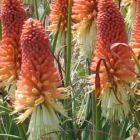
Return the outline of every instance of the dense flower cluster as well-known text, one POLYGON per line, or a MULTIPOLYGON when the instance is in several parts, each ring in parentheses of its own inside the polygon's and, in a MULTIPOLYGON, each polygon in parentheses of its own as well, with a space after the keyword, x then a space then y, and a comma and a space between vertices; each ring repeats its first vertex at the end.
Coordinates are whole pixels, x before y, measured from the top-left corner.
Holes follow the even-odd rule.
POLYGON ((80 0, 74 0, 73 2, 73 6, 72 10, 73 8, 73 13, 72 18, 73 16, 73 21, 74 23, 78 23, 82 21, 83 19, 85 22, 89 20, 90 22, 90 20, 94 20, 96 18, 97 14, 97 1, 95 0, 86 0, 88 1, 80 0))
POLYGON ((9 84, 12 83, 16 78, 20 68, 20 62, 21 58, 20 49, 20 36, 22 28, 23 23, 26 18, 26 14, 24 9, 20 0, 3 0, 2 3, 1 15, 2 29, 2 41, 0 49, 0 81, 2 82, 2 86, 4 87, 8 85, 5 85, 5 82, 10 81, 9 84))
POLYGON ((17 38, 19 39, 21 32, 23 23, 26 18, 25 10, 24 10, 22 5, 21 0, 3 0, 2 5, 1 15, 1 19, 3 27, 3 37, 11 37, 17 39, 17 38))
MULTIPOLYGON (((21 122, 25 120, 30 114, 34 115, 32 117, 36 116, 40 111, 40 106, 44 112, 43 114, 40 113, 37 119, 37 120, 41 120, 40 125, 41 128, 36 128, 40 134, 41 132, 40 137, 42 133, 47 133, 50 129, 50 131, 53 129, 57 129, 59 126, 58 120, 56 115, 54 111, 57 111, 63 113, 63 108, 57 101, 58 99, 62 99, 66 97, 64 88, 61 88, 61 81, 60 76, 55 63, 53 55, 52 55, 50 50, 48 36, 47 36, 43 27, 39 21, 30 19, 25 22, 23 29, 21 37, 22 59, 21 71, 19 76, 19 80, 17 82, 17 88, 15 98, 16 99, 15 104, 15 112, 22 112, 18 119, 21 122), (42 131, 43 127, 44 127, 49 130, 48 131, 42 131), (45 122, 43 122, 46 116, 45 122), (49 111, 51 112, 53 113, 49 113, 49 111), (39 110, 37 111, 34 110, 39 110), (45 117, 44 114, 45 112, 45 117)), ((30 136, 32 140, 36 140, 37 139, 36 135, 39 134, 34 131, 36 131, 29 128, 30 136)), ((35 122, 32 124, 32 118, 31 120, 31 125, 37 125, 35 122)))
MULTIPOLYGON (((100 90, 102 107, 103 109, 103 116, 107 117, 108 119, 119 120, 125 116, 126 118, 126 116, 129 111, 129 109, 126 94, 127 84, 128 84, 133 81, 134 77, 135 77, 134 72, 134 65, 130 58, 131 58, 131 53, 130 49, 127 44, 127 35, 125 31, 125 27, 124 23, 123 18, 120 13, 119 10, 113 1, 111 0, 105 1, 107 0, 100 0, 99 3, 98 8, 97 27, 96 48, 94 56, 92 62, 91 66, 91 70, 96 73, 96 77, 97 76, 99 72, 99 80, 100 84, 97 88, 97 90, 100 90)), ((99 82, 94 79, 95 78, 91 78, 92 83, 97 82, 96 84, 99 82)))
MULTIPOLYGON (((49 29, 50 33, 57 36, 56 38, 57 38, 56 44, 57 48, 56 52, 65 44, 66 40, 65 40, 67 29, 68 12, 68 0, 52 0, 51 3, 51 10, 50 14, 48 18, 48 20, 50 23, 49 27, 48 25, 48 31, 49 29)), ((53 52, 55 49, 56 48, 53 48, 53 52)))
POLYGON ((51 6, 51 12, 49 18, 50 19, 48 19, 51 24, 48 28, 48 30, 55 32, 58 30, 58 25, 60 17, 61 17, 60 25, 59 29, 60 27, 60 32, 63 32, 67 30, 67 24, 68 8, 68 0, 53 0, 51 6))
POLYGON ((140 11, 140 0, 137 0, 136 4, 137 2, 136 11, 136 16, 133 27, 132 31, 131 40, 130 44, 137 58, 140 59, 140 30, 139 32, 140 28, 140 15, 139 17, 140 11))
POLYGON ((94 47, 95 45, 96 27, 96 23, 95 23, 97 15, 97 0, 74 0, 73 3, 72 11, 73 27, 76 30, 76 34, 74 31, 74 38, 76 42, 78 47, 80 48, 80 52, 81 56, 84 56, 90 58, 94 47))

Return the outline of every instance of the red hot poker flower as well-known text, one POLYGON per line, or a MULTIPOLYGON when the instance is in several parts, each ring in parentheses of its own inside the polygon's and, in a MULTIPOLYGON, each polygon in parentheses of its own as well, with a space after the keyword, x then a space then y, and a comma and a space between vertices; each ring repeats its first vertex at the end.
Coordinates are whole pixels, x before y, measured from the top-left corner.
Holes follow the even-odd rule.
POLYGON ((51 24, 48 28, 48 30, 53 31, 51 32, 56 32, 58 30, 57 27, 59 20, 59 19, 61 15, 61 19, 60 32, 66 31, 67 29, 67 24, 68 8, 68 0, 53 0, 51 6, 51 12, 49 18, 49 22, 50 20, 51 24))
POLYGON ((4 80, 5 79, 9 80, 13 78, 15 78, 16 72, 16 68, 15 57, 15 53, 16 53, 13 47, 14 45, 15 47, 15 43, 12 39, 8 38, 6 38, 2 40, 2 44, 0 48, 0 81, 4 80))
POLYGON ((92 62, 91 66, 91 70, 95 73, 96 73, 96 81, 95 82, 94 76, 91 78, 92 83, 97 82, 94 84, 98 84, 97 90, 97 92, 99 87, 100 89, 101 95, 100 95, 103 111, 103 117, 104 115, 107 119, 116 120, 121 120, 124 116, 126 117, 129 111, 128 100, 128 98, 126 92, 128 89, 128 84, 133 81, 135 77, 134 72, 134 65, 132 61, 131 60, 131 52, 127 44, 127 36, 125 31, 125 27, 123 18, 120 13, 119 10, 113 1, 111 0, 105 1, 107 0, 99 0, 98 10, 97 25, 96 49, 92 62), (99 62, 100 64, 100 70, 99 67, 99 62), (100 81, 100 86, 99 83, 100 81))
POLYGON ((14 82, 17 77, 18 72, 20 68, 20 61, 21 57, 20 52, 20 48, 19 41, 23 23, 26 17, 26 14, 24 9, 23 8, 20 0, 3 0, 2 3, 1 18, 3 30, 2 43, 0 49, 0 81, 2 82, 2 86, 4 87, 8 85, 6 84, 7 80, 11 82, 9 84, 13 84, 12 82, 14 82))
POLYGON ((105 0, 100 0, 100 2, 98 6, 99 7, 98 10, 97 24, 97 28, 96 45, 95 57, 93 57, 93 61, 91 65, 91 69, 92 71, 96 71, 96 66, 99 60, 105 56, 104 58, 106 58, 108 55, 110 58, 110 49, 112 44, 117 43, 127 43, 127 35, 125 31, 125 27, 123 18, 120 13, 116 5, 110 0, 106 2, 105 0))
POLYGON ((15 35, 19 37, 21 33, 23 23, 26 18, 26 14, 24 9, 23 8, 21 1, 22 0, 3 0, 2 5, 1 17, 2 21, 3 29, 3 37, 7 37, 11 36, 10 37, 15 35))
POLYGON ((88 1, 82 0, 74 0, 73 3, 72 11, 73 15, 72 13, 73 21, 75 23, 79 23, 84 20, 85 21, 90 20, 88 21, 93 20, 96 18, 97 14, 97 0, 86 0, 88 1))
POLYGON ((96 27, 96 23, 97 11, 97 0, 73 0, 72 14, 73 24, 73 28, 76 29, 73 35, 78 47, 80 48, 80 55, 83 56, 90 58, 93 50, 95 46, 96 27))
POLYGON ((32 118, 31 119, 33 118, 39 113, 36 119, 40 121, 39 127, 36 127, 36 122, 32 123, 35 119, 31 120, 31 121, 29 129, 30 137, 34 140, 35 140, 42 135, 44 134, 41 133, 47 133, 55 129, 56 130, 59 126, 58 118, 57 117, 54 111, 57 111, 63 113, 63 108, 60 104, 59 105, 57 100, 65 98, 65 96, 63 93, 66 91, 62 88, 60 88, 61 84, 60 76, 56 66, 54 58, 50 50, 48 37, 45 33, 45 31, 43 27, 39 21, 30 19, 24 23, 21 39, 22 55, 22 59, 21 72, 19 78, 17 82, 17 88, 15 98, 16 99, 15 104, 15 112, 22 112, 18 119, 19 119, 20 122, 24 121, 30 114, 32 114, 32 118), (39 112, 42 107, 42 113, 40 113, 39 112), (33 130, 32 128, 36 128, 38 130, 33 130), (42 131, 42 129, 46 130, 42 131), (38 131, 38 133, 34 132, 38 131), (40 136, 35 136, 38 135, 40 136))
POLYGON ((140 13, 140 0, 137 0, 136 3, 136 16, 133 27, 132 32, 130 45, 132 48, 137 58, 140 59, 140 15, 139 17, 140 13))
MULTIPOLYGON (((67 25, 68 13, 68 0, 52 0, 51 7, 50 15, 49 16, 48 20, 50 23, 49 27, 48 25, 48 30, 51 31, 52 34, 57 35, 57 39, 58 37, 56 44, 57 46, 56 51, 58 51, 59 47, 62 47, 65 43, 65 37, 67 29, 67 25)), ((53 48, 54 50, 53 51, 56 49, 54 48, 53 48)))

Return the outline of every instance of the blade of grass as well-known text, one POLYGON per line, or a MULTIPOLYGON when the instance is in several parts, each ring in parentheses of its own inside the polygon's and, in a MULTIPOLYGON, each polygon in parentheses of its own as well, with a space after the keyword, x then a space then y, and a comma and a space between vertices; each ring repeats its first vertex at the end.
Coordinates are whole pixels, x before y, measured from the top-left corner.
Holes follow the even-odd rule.
MULTIPOLYGON (((99 133, 102 128, 101 114, 101 104, 100 104, 98 99, 96 99, 96 140, 101 140, 102 138, 102 134, 99 133)), ((94 137, 94 136, 93 135, 93 137, 94 137)))
POLYGON ((59 19, 57 27, 57 30, 54 36, 54 39, 52 49, 53 54, 54 53, 56 48, 56 45, 59 33, 60 26, 62 18, 62 16, 60 16, 59 19))
POLYGON ((8 134, 0 134, 0 138, 1 136, 13 138, 14 140, 19 139, 19 140, 23 140, 23 139, 17 136, 8 134))
POLYGON ((50 6, 48 1, 44 1, 44 12, 41 17, 40 20, 40 21, 44 21, 43 20, 46 15, 49 15, 50 11, 50 6))
POLYGON ((127 131, 126 132, 128 125, 128 119, 124 120, 126 121, 121 125, 120 136, 119 134, 120 138, 125 139, 125 138, 127 131))
POLYGON ((23 140, 27 140, 27 137, 26 132, 24 126, 25 125, 18 123, 20 124, 17 124, 18 129, 20 134, 20 136, 23 140))

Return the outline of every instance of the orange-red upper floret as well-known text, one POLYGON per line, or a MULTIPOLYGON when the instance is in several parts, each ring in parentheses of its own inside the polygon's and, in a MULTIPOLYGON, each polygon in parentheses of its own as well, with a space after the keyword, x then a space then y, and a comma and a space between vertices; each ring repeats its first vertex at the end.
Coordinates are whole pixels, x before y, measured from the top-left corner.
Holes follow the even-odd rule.
POLYGON ((7 36, 7 37, 11 35, 11 34, 16 36, 18 35, 18 37, 21 33, 23 23, 26 18, 26 14, 21 2, 21 0, 3 0, 2 4, 1 17, 3 29, 3 36, 7 36))
POLYGON ((14 81, 17 77, 20 69, 21 58, 20 45, 20 37, 23 23, 26 18, 26 13, 24 9, 20 0, 3 0, 2 3, 1 8, 2 6, 1 13, 2 33, 2 42, 0 48, 0 77, 1 82, 5 81, 6 80, 11 79, 12 76, 14 81))
POLYGON ((73 0, 72 15, 73 21, 74 23, 78 23, 84 20, 94 20, 96 18, 97 14, 97 0, 73 0))
POLYGON ((99 9, 98 13, 97 22, 97 46, 99 41, 100 42, 103 43, 105 47, 109 46, 110 48, 110 45, 117 42, 118 43, 127 43, 127 33, 125 31, 125 27, 124 20, 116 4, 111 0, 105 1, 107 0, 99 0, 98 9, 99 9))
POLYGON ((130 45, 132 48, 137 58, 140 59, 140 0, 137 0, 136 5, 137 5, 136 8, 136 16, 133 26, 132 30, 131 39, 130 45))
POLYGON ((47 28, 51 31, 53 31, 57 30, 57 24, 58 26, 60 15, 62 19, 61 20, 60 30, 63 31, 65 31, 67 27, 67 23, 68 9, 68 0, 53 0, 51 6, 51 10, 49 18, 49 22, 52 24, 47 28))

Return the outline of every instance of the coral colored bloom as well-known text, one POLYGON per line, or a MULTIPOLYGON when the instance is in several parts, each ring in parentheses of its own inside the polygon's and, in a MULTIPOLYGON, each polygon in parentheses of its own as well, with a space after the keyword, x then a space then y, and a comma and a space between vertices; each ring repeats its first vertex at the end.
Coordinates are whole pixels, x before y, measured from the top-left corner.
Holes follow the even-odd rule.
MULTIPOLYGON (((120 13, 115 3, 111 0, 105 1, 107 0, 99 0, 98 10, 97 25, 97 26, 96 49, 93 58, 91 66, 91 70, 96 73, 96 77, 97 75, 97 65, 99 65, 99 61, 103 60, 102 61, 100 65, 99 73, 100 85, 100 89, 101 95, 100 95, 103 112, 101 113, 108 119, 115 120, 120 120, 124 117, 126 117, 129 111, 128 100, 128 96, 126 92, 128 87, 129 86, 127 85, 135 79, 134 70, 134 65, 130 58, 131 58, 131 53, 130 49, 127 44, 127 36, 125 31, 125 27, 123 18, 120 13)), ((92 83, 96 80, 92 77, 91 79, 92 83)))
POLYGON ((74 0, 73 3, 72 11, 73 15, 72 14, 74 24, 75 23, 79 23, 84 20, 85 22, 87 21, 94 20, 96 18, 97 14, 97 0, 86 0, 88 1, 82 0, 74 0))
POLYGON ((13 84, 13 83, 17 77, 20 67, 20 61, 21 57, 20 50, 20 45, 19 41, 22 28, 22 26, 26 17, 26 15, 25 11, 22 6, 22 4, 20 0, 3 0, 2 3, 1 15, 2 29, 3 34, 2 35, 2 41, 0 49, 0 80, 3 88, 6 87, 7 87, 7 85, 13 84), (9 84, 7 83, 8 81, 9 83, 9 84))
POLYGON ((51 12, 49 18, 50 19, 48 19, 51 24, 48 28, 48 30, 55 32, 59 29, 58 28, 57 26, 58 26, 60 15, 61 17, 61 24, 59 28, 60 28, 60 32, 62 32, 66 31, 67 27, 67 23, 68 9, 68 0, 53 0, 51 4, 51 12))
POLYGON ((132 48, 137 58, 140 59, 140 15, 139 17, 140 13, 140 0, 137 0, 136 5, 137 5, 136 8, 136 16, 132 30, 131 39, 130 45, 132 48))
POLYGON ((16 78, 14 77, 16 74, 16 70, 15 55, 16 53, 14 48, 12 47, 16 45, 14 41, 13 40, 9 38, 6 38, 2 40, 2 44, 0 48, 0 81, 2 81, 3 79, 16 78))
POLYGON ((19 39, 21 32, 23 23, 26 18, 26 14, 24 9, 23 8, 21 1, 22 0, 3 0, 2 4, 1 17, 3 29, 3 37, 8 37, 10 36, 11 38, 11 35, 17 38, 17 35, 19 39))
POLYGON ((31 121, 29 129, 30 137, 31 140, 39 140, 40 136, 54 130, 58 129, 59 125, 58 119, 55 113, 55 111, 63 113, 62 112, 64 111, 62 106, 58 103, 57 99, 62 99, 66 97, 66 95, 62 94, 66 91, 62 88, 60 88, 61 84, 60 76, 56 66, 54 58, 50 50, 49 41, 48 37, 45 33, 45 31, 43 27, 39 21, 30 19, 25 22, 25 23, 23 27, 22 35, 21 36, 22 58, 21 72, 19 78, 17 82, 17 88, 15 98, 16 99, 15 104, 15 112, 22 112, 19 117, 19 122, 21 122, 25 120, 31 114, 32 114, 31 121), (40 124, 39 125, 39 126, 33 121, 38 120, 40 124), (35 130, 31 129, 35 127, 35 130), (36 117, 36 119, 32 118, 36 117))
MULTIPOLYGON (((52 0, 51 5, 51 9, 50 14, 48 20, 50 22, 50 26, 49 24, 48 29, 52 34, 57 35, 57 39, 56 46, 57 46, 56 51, 65 44, 65 40, 67 28, 68 11, 68 0, 52 0)), ((54 49, 53 51, 56 49, 52 48, 54 49)))
POLYGON ((96 23, 95 23, 97 15, 97 0, 73 0, 72 14, 73 24, 73 28, 76 29, 76 34, 74 31, 74 38, 77 44, 77 48, 78 46, 80 49, 80 55, 83 56, 90 58, 94 47, 95 45, 96 27, 96 23))

